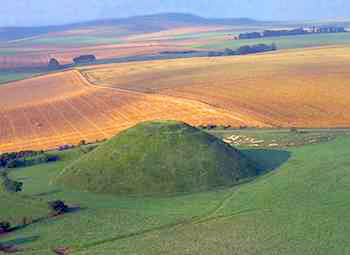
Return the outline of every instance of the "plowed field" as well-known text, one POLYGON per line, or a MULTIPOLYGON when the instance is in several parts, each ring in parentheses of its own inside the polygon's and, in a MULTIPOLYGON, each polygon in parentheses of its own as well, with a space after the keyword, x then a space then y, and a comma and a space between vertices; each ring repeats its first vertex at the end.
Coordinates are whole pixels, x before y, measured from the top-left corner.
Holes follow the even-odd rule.
POLYGON ((166 119, 181 120, 196 125, 202 124, 263 125, 255 120, 232 114, 224 110, 221 110, 193 100, 179 99, 169 96, 150 95, 137 92, 131 92, 119 89, 98 87, 91 84, 77 71, 66 71, 16 82, 0 87, 0 152, 16 151, 34 149, 51 149, 63 144, 75 144, 82 140, 93 141, 99 139, 108 138, 125 129, 141 121, 166 119))
POLYGON ((119 88, 154 94, 169 95, 203 102, 225 110, 238 115, 248 117, 273 126, 290 127, 350 127, 350 46, 338 47, 304 49, 284 51, 257 55, 208 58, 196 58, 113 65, 88 70, 84 73, 92 82, 115 88, 119 88))

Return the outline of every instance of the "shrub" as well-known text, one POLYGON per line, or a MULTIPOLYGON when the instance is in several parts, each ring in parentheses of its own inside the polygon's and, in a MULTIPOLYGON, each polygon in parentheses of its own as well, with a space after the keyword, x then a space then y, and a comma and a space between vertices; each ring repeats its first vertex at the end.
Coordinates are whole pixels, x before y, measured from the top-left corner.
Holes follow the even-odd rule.
POLYGON ((1 172, 0 175, 0 190, 3 189, 4 191, 11 192, 18 192, 22 191, 23 184, 22 182, 18 182, 13 180, 8 177, 7 172, 1 172))
POLYGON ((54 215, 60 215, 68 212, 69 207, 62 201, 60 200, 56 200, 54 201, 48 202, 49 208, 53 214, 54 215))
POLYGON ((4 233, 9 232, 11 226, 9 222, 4 221, 0 221, 0 233, 4 233))
POLYGON ((81 140, 78 145, 80 146, 85 145, 86 145, 86 141, 85 140, 81 140))

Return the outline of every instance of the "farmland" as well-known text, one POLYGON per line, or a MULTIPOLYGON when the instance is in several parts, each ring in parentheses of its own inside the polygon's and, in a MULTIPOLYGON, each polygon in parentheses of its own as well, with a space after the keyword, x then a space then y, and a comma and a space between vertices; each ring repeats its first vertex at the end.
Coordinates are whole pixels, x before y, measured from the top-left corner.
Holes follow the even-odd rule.
POLYGON ((32 77, 34 75, 40 74, 35 70, 27 70, 25 71, 0 71, 0 86, 3 82, 4 83, 11 81, 21 80, 23 79, 32 77))
MULTIPOLYGON (((0 27, 0 255, 253 255, 337 255, 350 254, 349 236, 350 230, 350 156, 350 20, 312 21, 305 23, 258 21, 247 18, 205 18, 189 14, 167 13, 40 27, 0 27), (238 33, 280 29, 298 28, 333 30, 327 25, 344 27, 346 33, 287 36, 236 41, 238 33), (253 50, 236 50, 232 49, 255 44, 253 50), (72 59, 97 59, 83 64, 72 59), (274 51, 258 53, 254 49, 268 48, 274 51), (277 44, 277 50, 273 47, 256 44, 277 44)), ((108 15, 114 11, 105 8, 102 12, 108 15)), ((69 20, 69 11, 61 20, 69 20)), ((82 12, 88 6, 79 6, 82 12)))
POLYGON ((347 85, 350 54, 350 48, 340 47, 282 51, 273 53, 245 56, 182 59, 162 61, 154 61, 82 67, 80 71, 76 70, 54 73, 0 86, 0 92, 3 98, 0 104, 1 123, 0 136, 0 151, 31 149, 51 149, 63 144, 75 144, 82 140, 93 142, 107 138, 141 121, 157 119, 167 119, 182 120, 195 125, 203 125, 207 124, 258 127, 297 127, 316 128, 349 127, 350 123, 348 106, 350 89, 347 85))
POLYGON ((272 126, 293 127, 348 127, 350 123, 349 104, 350 87, 348 86, 349 74, 350 47, 346 46, 340 47, 331 47, 282 51, 273 53, 245 56, 238 56, 218 58, 207 58, 185 59, 124 64, 96 67, 84 70, 85 76, 93 83, 113 88, 118 88, 158 95, 169 95, 199 101, 243 116, 252 118, 272 126))
POLYGON ((193 45, 194 48, 218 49, 229 48, 237 48, 244 45, 252 45, 261 43, 265 44, 269 44, 274 43, 281 49, 303 48, 310 47, 314 47, 331 45, 335 45, 350 44, 350 33, 340 33, 338 34, 323 34, 305 35, 289 36, 285 36, 270 38, 253 39, 237 40, 228 40, 201 45, 193 45))
POLYGON ((255 125, 265 125, 248 117, 244 119, 224 110, 218 109, 196 101, 176 98, 168 96, 148 95, 143 93, 133 92, 117 89, 112 89, 95 86, 86 81, 84 77, 77 71, 67 71, 37 77, 1 86, 0 91, 2 98, 0 105, 0 152, 34 149, 51 149, 63 144, 77 144, 80 140, 93 141, 110 137, 121 131, 141 121, 160 119, 167 119, 182 120, 196 125, 207 124, 235 125, 236 126, 248 124, 255 125))
POLYGON ((154 55, 159 57, 160 53, 166 51, 179 51, 194 50, 207 52, 209 50, 220 50, 224 48, 237 48, 243 45, 262 43, 270 44, 275 43, 281 49, 347 44, 350 43, 349 33, 310 35, 273 38, 266 38, 258 40, 234 40, 234 36, 242 32, 259 31, 267 29, 295 27, 297 25, 278 23, 278 22, 266 24, 247 20, 240 20, 228 22, 218 21, 204 21, 195 17, 189 17, 194 20, 187 23, 176 19, 184 17, 160 16, 164 22, 158 22, 157 17, 139 17, 131 22, 137 22, 138 26, 131 23, 119 20, 114 22, 110 21, 84 24, 75 24, 62 27, 49 28, 42 28, 37 31, 23 30, 17 30, 17 36, 11 40, 1 40, 1 36, 7 38, 7 32, 0 33, 0 68, 8 70, 20 68, 46 67, 50 58, 55 57, 62 64, 71 64, 73 58, 85 54, 93 54, 104 63, 113 62, 116 58, 154 55), (20 37, 22 33, 24 37, 20 37))

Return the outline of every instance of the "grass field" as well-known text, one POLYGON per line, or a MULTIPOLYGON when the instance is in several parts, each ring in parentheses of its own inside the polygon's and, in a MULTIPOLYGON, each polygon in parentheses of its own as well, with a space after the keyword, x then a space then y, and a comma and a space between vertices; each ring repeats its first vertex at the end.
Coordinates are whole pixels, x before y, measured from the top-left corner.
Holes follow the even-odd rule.
POLYGON ((32 77, 32 76, 40 74, 38 72, 24 71, 0 71, 0 85, 7 82, 20 80, 32 77))
POLYGON ((350 136, 343 136, 331 142, 286 149, 249 149, 242 151, 270 172, 251 182, 232 188, 207 192, 156 197, 125 197, 93 194, 88 192, 74 192, 49 185, 50 180, 82 153, 79 149, 63 152, 51 152, 63 159, 55 163, 19 169, 11 173, 12 177, 25 182, 23 194, 38 197, 44 200, 62 199, 71 205, 79 206, 81 210, 47 221, 37 223, 18 230, 7 236, 0 236, 0 244, 16 244, 18 248, 25 250, 13 254, 46 255, 53 254, 52 248, 70 248, 70 254, 78 255, 141 254, 257 254, 347 254, 349 247, 346 238, 350 228, 348 216, 349 184, 348 166, 350 162, 347 149, 350 145, 350 136))
POLYGON ((194 45, 191 47, 198 48, 215 49, 234 48, 238 48, 245 45, 252 45, 261 43, 266 44, 270 44, 275 43, 279 49, 285 49, 300 48, 321 46, 334 45, 342 45, 350 43, 350 33, 338 33, 336 34, 324 34, 306 35, 290 36, 274 37, 257 39, 235 40, 228 40, 221 42, 212 44, 202 45, 194 45))
POLYGON ((284 149, 290 147, 295 147, 332 141, 340 136, 350 135, 350 129, 278 129, 227 129, 219 127, 206 131, 215 136, 222 139, 236 147, 246 149, 250 148, 269 149, 273 148, 284 149))
POLYGON ((26 45, 31 44, 35 45, 39 44, 44 45, 58 45, 69 46, 73 45, 86 46, 92 45, 107 44, 118 44, 122 42, 119 39, 111 37, 107 37, 87 36, 52 36, 48 37, 44 37, 26 41, 26 45))

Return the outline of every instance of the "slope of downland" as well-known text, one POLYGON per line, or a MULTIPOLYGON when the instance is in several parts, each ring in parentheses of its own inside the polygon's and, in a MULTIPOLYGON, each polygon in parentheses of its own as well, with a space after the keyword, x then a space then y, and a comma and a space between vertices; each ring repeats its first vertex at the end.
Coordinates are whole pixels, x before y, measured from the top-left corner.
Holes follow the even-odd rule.
POLYGON ((55 255, 51 248, 61 248, 68 247, 70 254, 88 255, 133 254, 244 254, 321 254, 346 254, 348 249, 347 234, 349 230, 348 209, 349 194, 348 189, 349 176, 348 171, 349 159, 347 151, 350 144, 349 137, 342 137, 333 142, 295 148, 291 148, 286 151, 272 150, 243 150, 244 154, 258 162, 263 169, 276 169, 272 173, 259 177, 254 182, 220 190, 168 196, 129 197, 67 190, 48 184, 50 179, 84 153, 77 149, 53 153, 63 160, 48 164, 39 165, 11 172, 11 177, 25 182, 24 195, 36 196, 48 201, 60 199, 71 205, 79 206, 83 209, 63 216, 53 221, 44 221, 16 231, 10 235, 1 237, 1 244, 17 242, 18 248, 26 250, 16 254, 35 255, 55 255), (26 237, 38 236, 36 241, 22 242, 26 237))
POLYGON ((150 232, 124 238, 106 240, 89 245, 71 254, 78 255, 109 254, 113 253, 120 254, 212 254, 228 255, 235 254, 249 255, 254 254, 285 254, 289 255, 306 254, 346 254, 349 249, 347 234, 350 228, 349 219, 349 191, 348 184, 350 180, 348 172, 348 166, 350 162, 347 151, 350 145, 350 137, 345 137, 330 143, 307 146, 290 150, 291 158, 274 172, 264 176, 253 182, 245 184, 232 191, 230 196, 225 199, 221 207, 217 210, 198 221, 192 223, 150 232))
POLYGON ((212 58, 200 58, 184 59, 104 66, 104 67, 86 70, 86 77, 95 84, 149 93, 175 96, 200 101, 229 111, 241 116, 254 118, 259 121, 275 126, 290 127, 350 127, 350 111, 349 102, 350 88, 348 84, 349 76, 350 49, 347 45, 342 47, 290 50, 258 55, 212 58))
POLYGON ((142 93, 131 92, 124 90, 99 87, 91 84, 77 71, 69 71, 51 74, 4 85, 0 87, 1 100, 0 105, 0 152, 39 149, 51 149, 63 144, 77 144, 80 140, 92 141, 112 137, 117 133, 140 122, 150 120, 161 120, 172 119, 187 122, 194 125, 209 124, 236 125, 236 126, 248 124, 259 125, 259 123, 247 118, 243 119, 225 111, 191 100, 180 99, 168 96, 149 95, 142 93))
POLYGON ((29 221, 38 220, 42 219, 43 217, 47 217, 49 213, 49 209, 48 204, 43 201, 34 198, 29 196, 22 196, 20 193, 10 192, 6 190, 2 177, 0 177, 0 221, 6 221, 10 223, 12 227, 17 227, 21 225, 25 224, 24 219, 26 219, 26 223, 29 223, 29 221))
POLYGON ((244 178, 256 176, 257 171, 251 162, 237 150, 217 138, 184 123, 172 121, 165 121, 161 122, 146 122, 129 129, 99 147, 95 150, 63 170, 56 180, 58 184, 79 190, 115 194, 158 194, 199 191, 220 187, 232 185, 244 178))

